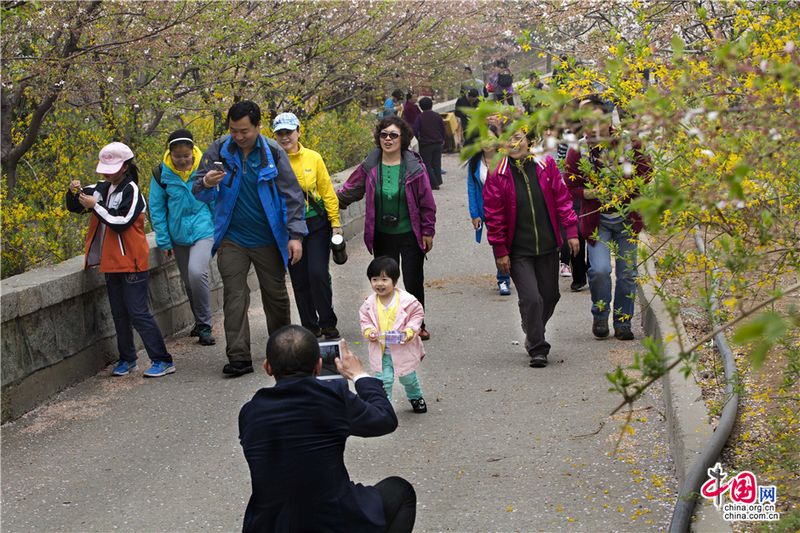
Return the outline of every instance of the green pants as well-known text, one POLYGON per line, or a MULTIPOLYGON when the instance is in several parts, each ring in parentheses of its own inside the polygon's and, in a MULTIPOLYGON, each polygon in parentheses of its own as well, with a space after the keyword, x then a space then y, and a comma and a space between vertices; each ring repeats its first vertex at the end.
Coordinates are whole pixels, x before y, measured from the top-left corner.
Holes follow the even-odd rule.
MULTIPOLYGON (((389 351, 385 349, 382 359, 382 372, 376 373, 375 377, 382 380, 385 391, 390 402, 392 401, 392 389, 394 381, 394 370, 391 355, 389 351)), ((408 400, 415 400, 423 397, 422 391, 416 371, 398 378, 405 389, 408 400)))

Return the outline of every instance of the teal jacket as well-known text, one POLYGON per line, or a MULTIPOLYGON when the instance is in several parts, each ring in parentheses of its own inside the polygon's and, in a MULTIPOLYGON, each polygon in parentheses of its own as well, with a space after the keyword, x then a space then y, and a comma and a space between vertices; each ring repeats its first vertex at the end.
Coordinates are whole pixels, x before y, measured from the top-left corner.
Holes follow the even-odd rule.
POLYGON ((161 250, 170 250, 174 245, 191 246, 200 240, 213 237, 214 231, 213 207, 195 198, 192 192, 194 174, 185 182, 162 161, 161 165, 161 185, 157 182, 154 176, 151 177, 149 197, 149 207, 151 223, 156 235, 156 243, 161 250))

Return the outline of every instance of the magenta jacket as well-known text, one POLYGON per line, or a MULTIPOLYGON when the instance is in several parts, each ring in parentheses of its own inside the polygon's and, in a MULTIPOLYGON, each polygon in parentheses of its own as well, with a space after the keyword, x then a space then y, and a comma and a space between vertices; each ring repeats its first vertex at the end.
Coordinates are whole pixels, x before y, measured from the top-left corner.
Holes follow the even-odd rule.
MULTIPOLYGON (((412 229, 420 248, 424 251, 422 236, 435 236, 436 207, 426 168, 418 154, 407 150, 403 154, 406 175, 405 184, 406 197, 412 229)), ((374 148, 356 169, 337 192, 340 208, 345 208, 352 203, 365 198, 364 242, 369 252, 373 253, 375 230, 375 195, 378 167, 381 163, 382 149, 374 148)))
MULTIPOLYGON (((488 241, 492 245, 495 258, 509 256, 514 237, 516 220, 516 192, 509 159, 505 157, 493 172, 488 173, 483 190, 485 221, 488 241)), ((559 225, 565 228, 567 238, 577 238, 577 216, 574 211, 571 197, 553 158, 548 155, 543 162, 536 165, 536 174, 547 208, 549 217, 558 247, 563 244, 559 225)))

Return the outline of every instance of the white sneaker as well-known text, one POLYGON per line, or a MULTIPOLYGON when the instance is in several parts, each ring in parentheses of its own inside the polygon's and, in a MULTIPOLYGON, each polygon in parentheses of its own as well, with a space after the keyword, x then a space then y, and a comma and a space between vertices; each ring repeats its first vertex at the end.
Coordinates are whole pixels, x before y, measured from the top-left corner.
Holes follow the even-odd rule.
POLYGON ((562 263, 560 265, 560 276, 563 277, 571 277, 572 275, 571 267, 568 264, 562 263))
POLYGON ((500 281, 502 282, 498 282, 498 287, 500 295, 505 296, 507 296, 511 294, 509 283, 505 281, 500 281))

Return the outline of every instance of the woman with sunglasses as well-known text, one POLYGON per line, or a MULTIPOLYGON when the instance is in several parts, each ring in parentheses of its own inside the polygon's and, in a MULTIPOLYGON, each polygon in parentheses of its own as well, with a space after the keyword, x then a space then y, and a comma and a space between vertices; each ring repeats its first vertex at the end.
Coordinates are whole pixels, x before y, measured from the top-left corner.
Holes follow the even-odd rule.
MULTIPOLYGON (((400 263, 404 287, 424 305, 424 264, 426 253, 432 249, 435 230, 436 208, 426 167, 420 157, 408 149, 413 133, 406 123, 399 117, 386 117, 379 122, 374 132, 374 138, 377 148, 372 150, 337 192, 340 208, 345 208, 350 204, 365 197, 364 241, 369 252, 376 257, 388 256, 400 263)), ((423 324, 419 334, 423 341, 431 337, 423 324)))

